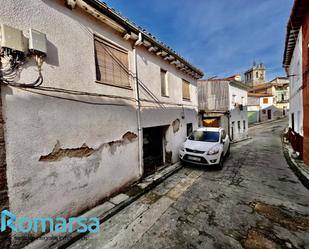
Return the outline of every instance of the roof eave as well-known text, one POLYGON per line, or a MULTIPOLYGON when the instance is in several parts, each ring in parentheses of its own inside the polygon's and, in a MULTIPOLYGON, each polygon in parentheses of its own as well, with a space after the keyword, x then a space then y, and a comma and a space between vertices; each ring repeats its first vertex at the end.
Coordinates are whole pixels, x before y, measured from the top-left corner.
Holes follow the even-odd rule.
POLYGON ((127 33, 135 32, 136 33, 142 33, 143 37, 150 41, 150 42, 154 44, 152 45, 158 48, 158 50, 163 50, 167 52, 182 64, 186 66, 196 74, 191 76, 198 79, 201 79, 204 75, 204 73, 199 69, 195 67, 184 59, 184 58, 177 54, 176 52, 166 45, 159 42, 156 38, 152 36, 140 27, 138 27, 134 25, 127 19, 126 19, 118 13, 113 9, 109 7, 104 3, 99 1, 100 0, 82 0, 86 3, 100 12, 122 25, 126 29, 127 33))

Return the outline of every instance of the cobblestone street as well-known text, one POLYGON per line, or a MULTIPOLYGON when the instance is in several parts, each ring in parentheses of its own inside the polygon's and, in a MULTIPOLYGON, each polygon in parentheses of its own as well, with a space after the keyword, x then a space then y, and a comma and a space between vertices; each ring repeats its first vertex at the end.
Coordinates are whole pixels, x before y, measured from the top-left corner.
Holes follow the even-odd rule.
POLYGON ((232 145, 231 155, 226 161, 223 171, 201 169, 194 167, 184 168, 169 178, 159 186, 101 225, 101 233, 93 235, 89 235, 83 240, 77 242, 70 247, 73 248, 192 248, 309 248, 309 192, 299 181, 287 165, 283 155, 280 135, 286 124, 286 120, 264 124, 249 129, 252 139, 232 145))

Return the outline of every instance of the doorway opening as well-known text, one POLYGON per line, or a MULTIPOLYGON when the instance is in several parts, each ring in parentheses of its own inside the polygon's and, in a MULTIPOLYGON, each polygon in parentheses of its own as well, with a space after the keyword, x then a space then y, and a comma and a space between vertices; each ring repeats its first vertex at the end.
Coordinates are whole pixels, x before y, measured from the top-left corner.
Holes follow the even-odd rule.
POLYGON ((236 122, 232 121, 231 128, 231 138, 232 142, 234 139, 234 135, 235 123, 236 122))
POLYGON ((150 175, 155 173, 158 168, 162 167, 165 163, 165 134, 168 127, 169 126, 159 126, 157 127, 144 128, 143 131, 143 155, 144 173, 143 177, 146 177, 150 175))
POLYGON ((270 120, 272 117, 272 113, 270 109, 268 110, 267 111, 268 119, 270 120))

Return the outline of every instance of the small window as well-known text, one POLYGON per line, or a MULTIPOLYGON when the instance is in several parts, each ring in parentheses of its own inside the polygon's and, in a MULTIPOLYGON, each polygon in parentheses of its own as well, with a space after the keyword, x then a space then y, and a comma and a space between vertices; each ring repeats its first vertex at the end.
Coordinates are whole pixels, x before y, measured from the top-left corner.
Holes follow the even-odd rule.
POLYGON ((188 123, 187 126, 187 136, 191 135, 191 134, 193 131, 193 127, 192 123, 188 123))
POLYGON ((125 87, 127 88, 130 87, 129 78, 129 69, 128 52, 121 48, 106 41, 95 36, 94 39, 95 53, 96 75, 96 79, 98 82, 116 86, 125 87))
POLYGON ((268 104, 268 98, 263 98, 263 104, 268 104))
POLYGON ((258 78, 258 72, 256 72, 256 78, 258 78))
POLYGON ((161 70, 161 95, 164 96, 169 96, 168 89, 167 71, 162 69, 161 70))
POLYGON ((182 91, 183 99, 186 100, 190 100, 190 83, 187 81, 186 80, 182 80, 182 91))
POLYGON ((238 123, 238 130, 240 133, 241 129, 241 122, 240 121, 236 122, 238 123))
POLYGON ((264 108, 262 111, 263 114, 266 114, 266 110, 264 108))
POLYGON ((243 130, 246 131, 246 122, 247 121, 243 120, 243 130))

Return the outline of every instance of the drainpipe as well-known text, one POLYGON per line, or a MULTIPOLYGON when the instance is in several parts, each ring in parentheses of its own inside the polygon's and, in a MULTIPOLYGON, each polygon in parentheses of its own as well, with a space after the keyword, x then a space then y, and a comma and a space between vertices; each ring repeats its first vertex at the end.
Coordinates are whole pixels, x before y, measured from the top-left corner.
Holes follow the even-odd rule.
POLYGON ((231 134, 230 129, 230 111, 227 111, 228 123, 228 133, 230 139, 231 137, 231 135, 230 132, 231 134))
POLYGON ((139 46, 142 42, 142 34, 140 33, 139 32, 138 39, 134 44, 133 47, 134 61, 135 77, 135 97, 136 101, 137 117, 138 140, 138 157, 139 171, 140 177, 142 177, 144 172, 143 165, 143 143, 141 121, 141 109, 140 100, 139 89, 138 74, 137 57, 136 46, 139 46))

